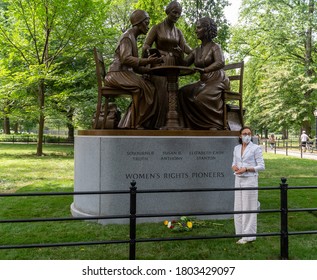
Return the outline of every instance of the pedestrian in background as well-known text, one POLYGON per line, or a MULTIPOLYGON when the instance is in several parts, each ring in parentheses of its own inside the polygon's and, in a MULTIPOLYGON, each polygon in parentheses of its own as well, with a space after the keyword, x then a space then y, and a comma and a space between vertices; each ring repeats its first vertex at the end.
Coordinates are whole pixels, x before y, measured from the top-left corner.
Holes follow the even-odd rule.
POLYGON ((274 134, 271 134, 269 138, 269 140, 270 148, 273 149, 275 145, 275 140, 276 142, 274 134))
POLYGON ((309 142, 309 136, 307 135, 305 130, 303 130, 301 136, 300 135, 301 141, 301 145, 304 150, 304 152, 306 152, 307 142, 308 140, 309 142))

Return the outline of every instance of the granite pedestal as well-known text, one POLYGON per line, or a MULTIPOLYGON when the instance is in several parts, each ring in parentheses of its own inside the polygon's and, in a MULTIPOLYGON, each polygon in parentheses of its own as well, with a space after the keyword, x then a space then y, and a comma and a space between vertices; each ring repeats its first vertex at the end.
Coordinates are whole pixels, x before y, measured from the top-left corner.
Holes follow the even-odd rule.
MULTIPOLYGON (((238 137, 236 132, 196 132, 182 131, 165 133, 161 131, 153 132, 140 132, 100 131, 96 133, 92 131, 81 131, 75 139, 75 192, 94 191, 129 190, 131 181, 136 181, 137 190, 161 189, 216 188, 232 188, 234 184, 234 178, 231 168, 233 147, 238 143, 238 137)), ((145 214, 224 211, 233 211, 234 191, 217 192, 196 192, 137 194, 137 214, 145 214)), ((75 196, 71 209, 73 216, 120 215, 129 215, 129 194, 101 195, 81 195, 75 196)), ((166 217, 139 218, 136 222, 157 222, 167 219, 166 217)), ((115 220, 99 220, 100 223, 128 223, 128 219, 117 219, 115 220)), ((229 218, 233 215, 211 216, 196 217, 202 219, 210 219, 229 218)))

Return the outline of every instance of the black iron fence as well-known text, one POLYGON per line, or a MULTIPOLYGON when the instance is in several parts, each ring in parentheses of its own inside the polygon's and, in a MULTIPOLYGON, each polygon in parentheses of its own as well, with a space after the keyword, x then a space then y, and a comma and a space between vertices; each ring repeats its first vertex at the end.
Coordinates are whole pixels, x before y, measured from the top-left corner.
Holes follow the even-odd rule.
POLYGON ((276 154, 285 154, 286 156, 291 155, 299 156, 304 159, 305 155, 310 158, 316 154, 317 149, 316 145, 316 141, 309 141, 304 145, 302 145, 300 141, 296 140, 288 139, 276 140, 275 143, 270 143, 267 139, 263 139, 260 144, 264 145, 263 146, 263 150, 266 152, 272 152, 276 154))
POLYGON ((272 143, 267 139, 260 139, 260 144, 262 144, 264 145, 266 149, 275 148, 287 149, 286 148, 292 149, 296 149, 300 148, 301 143, 299 139, 295 139, 289 138, 291 139, 276 139, 274 143, 272 143))
MULTIPOLYGON (((4 135, 0 135, 0 142, 3 143, 10 143, 14 144, 19 143, 29 144, 33 144, 37 143, 37 135, 35 134, 20 134, 22 135, 14 134, 10 135, 12 134, 7 135, 3 134, 4 135)), ((43 137, 43 143, 46 144, 73 144, 75 139, 71 139, 66 136, 45 135, 43 137)))
MULTIPOLYGON (((8 245, 1 245, 0 249, 18 249, 52 247, 92 245, 117 244, 129 244, 129 260, 135 260, 137 251, 136 244, 148 242, 166 242, 196 240, 207 240, 225 238, 250 237, 253 236, 259 237, 272 236, 280 236, 280 258, 286 261, 289 257, 289 236, 294 235, 313 234, 317 234, 317 230, 290 232, 288 225, 288 214, 291 212, 308 212, 317 211, 317 208, 308 208, 288 209, 288 191, 298 189, 317 189, 317 186, 303 187, 289 187, 285 178, 282 178, 279 187, 261 187, 258 191, 280 191, 280 209, 272 209, 249 211, 204 212, 172 213, 156 213, 158 214, 137 213, 136 209, 137 203, 137 195, 143 193, 167 193, 192 192, 235 191, 235 188, 212 188, 190 189, 177 189, 137 190, 135 181, 131 182, 130 190, 112 191, 88 192, 76 192, 22 193, 1 193, 0 197, 44 196, 87 195, 101 195, 125 194, 130 196, 130 213, 126 215, 112 215, 100 216, 78 217, 43 218, 0 220, 0 224, 9 223, 23 223, 52 222, 82 220, 89 221, 87 220, 118 219, 129 219, 129 239, 80 242, 53 243, 8 245), (276 232, 259 233, 255 234, 243 234, 199 236, 192 236, 168 238, 137 238, 136 231, 138 219, 156 217, 194 216, 219 215, 237 214, 240 213, 248 214, 253 213, 280 213, 280 231, 276 232)), ((242 188, 238 190, 251 190, 251 188, 242 188)))

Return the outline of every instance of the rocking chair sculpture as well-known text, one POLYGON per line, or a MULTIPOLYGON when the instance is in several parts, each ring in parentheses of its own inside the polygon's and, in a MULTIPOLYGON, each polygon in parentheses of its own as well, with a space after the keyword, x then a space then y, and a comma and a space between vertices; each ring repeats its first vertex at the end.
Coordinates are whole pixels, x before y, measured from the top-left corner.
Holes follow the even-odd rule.
POLYGON ((107 124, 107 117, 109 109, 109 98, 115 98, 124 96, 128 96, 132 97, 131 126, 131 128, 135 128, 136 124, 135 122, 138 111, 138 94, 130 92, 125 90, 108 87, 104 86, 104 80, 106 73, 104 61, 102 54, 98 52, 96 48, 94 48, 94 56, 96 67, 96 72, 98 88, 98 96, 96 112, 94 120, 93 128, 95 129, 116 128, 111 125, 107 124), (101 118, 102 114, 102 110, 104 114, 103 118, 101 118))

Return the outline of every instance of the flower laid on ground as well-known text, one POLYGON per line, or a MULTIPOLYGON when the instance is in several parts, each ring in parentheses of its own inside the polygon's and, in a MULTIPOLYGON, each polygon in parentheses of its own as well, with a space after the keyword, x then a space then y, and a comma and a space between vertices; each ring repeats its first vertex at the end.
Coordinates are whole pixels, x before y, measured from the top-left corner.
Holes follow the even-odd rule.
POLYGON ((181 232, 182 231, 191 231, 193 227, 193 219, 189 218, 185 216, 182 216, 178 221, 174 220, 170 221, 165 220, 164 223, 165 226, 173 231, 181 232))
POLYGON ((198 220, 193 217, 189 217, 183 216, 178 220, 174 220, 170 221, 166 220, 164 221, 164 225, 172 231, 175 232, 181 232, 190 231, 194 228, 203 228, 215 226, 222 226, 222 224, 211 222, 213 221, 198 220))

